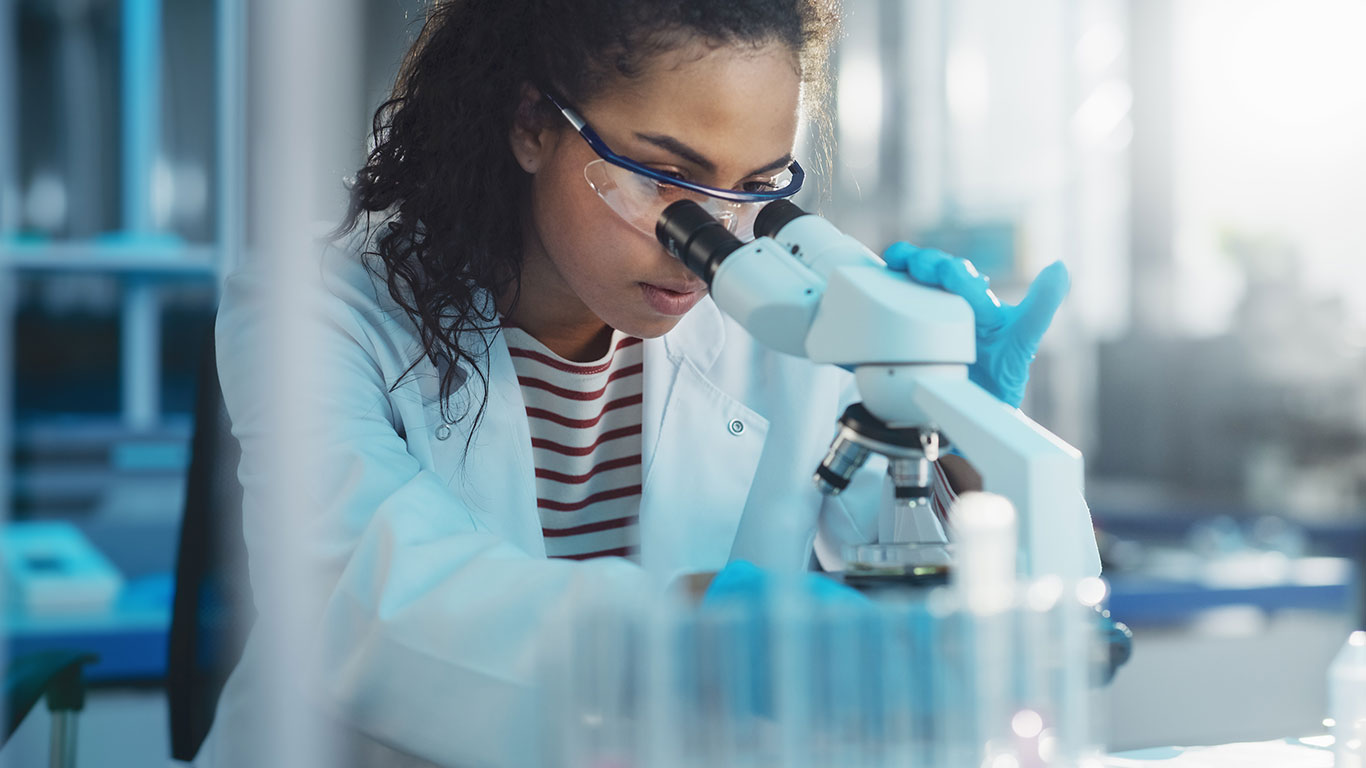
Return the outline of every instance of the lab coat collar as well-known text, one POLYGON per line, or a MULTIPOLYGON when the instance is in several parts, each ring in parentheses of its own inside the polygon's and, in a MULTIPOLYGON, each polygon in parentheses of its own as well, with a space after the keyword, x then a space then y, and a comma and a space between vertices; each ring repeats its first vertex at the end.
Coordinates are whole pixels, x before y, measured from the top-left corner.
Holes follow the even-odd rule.
POLYGON ((663 342, 668 358, 678 365, 683 358, 690 359, 700 372, 707 373, 718 358, 725 340, 725 325, 721 313, 709 295, 699 302, 679 323, 673 330, 663 336, 663 342))
POLYGON ((713 301, 707 296, 666 336, 646 341, 642 419, 642 480, 649 492, 642 497, 640 510, 642 563, 661 584, 689 571, 719 570, 727 562, 766 442, 769 421, 723 389, 709 373, 719 358, 725 342, 724 321, 713 301))
POLYGON ((675 393, 680 371, 690 368, 688 382, 695 380, 705 381, 705 374, 718 358, 724 342, 724 321, 711 296, 703 298, 670 332, 659 338, 647 340, 644 355, 644 376, 642 418, 642 477, 649 477, 657 451, 662 425, 669 400, 675 393))

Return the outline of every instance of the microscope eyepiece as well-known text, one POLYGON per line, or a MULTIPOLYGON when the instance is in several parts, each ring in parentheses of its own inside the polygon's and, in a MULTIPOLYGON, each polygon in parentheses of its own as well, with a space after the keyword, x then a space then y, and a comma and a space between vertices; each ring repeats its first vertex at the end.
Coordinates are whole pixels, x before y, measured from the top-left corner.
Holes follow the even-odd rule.
POLYGON ((756 237, 774 237, 790 222, 809 213, 787 199, 780 199, 768 204, 761 209, 756 218, 753 229, 756 237))
POLYGON ((665 208, 656 224, 656 236, 660 243, 694 273, 711 285, 717 270, 726 258, 743 244, 715 218, 694 201, 680 200, 665 208))

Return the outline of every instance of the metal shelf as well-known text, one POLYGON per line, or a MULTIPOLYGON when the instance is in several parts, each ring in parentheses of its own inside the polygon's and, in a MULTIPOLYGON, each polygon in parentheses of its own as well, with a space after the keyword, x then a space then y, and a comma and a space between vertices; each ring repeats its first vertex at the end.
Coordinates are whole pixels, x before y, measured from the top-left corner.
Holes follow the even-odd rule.
POLYGON ((218 248, 211 245, 144 242, 0 242, 0 269, 9 268, 26 272, 71 272, 166 276, 214 277, 218 275, 220 261, 218 248))
POLYGON ((168 425, 160 393, 161 294, 166 283, 176 281, 220 281, 233 268, 244 246, 246 141, 244 119, 246 99, 245 57, 247 4, 236 0, 213 0, 214 45, 213 60, 217 138, 213 168, 218 227, 211 242, 188 242, 156 232, 150 211, 152 175, 160 142, 160 116, 167 105, 161 92, 163 0, 122 0, 119 6, 121 162, 123 211, 119 226, 126 231, 86 240, 46 240, 20 236, 18 116, 22 113, 18 90, 17 17, 20 0, 0 0, 0 520, 6 516, 12 496, 13 372, 14 276, 49 278, 81 274, 105 275, 120 280, 120 377, 122 429, 138 435, 157 434, 168 425))

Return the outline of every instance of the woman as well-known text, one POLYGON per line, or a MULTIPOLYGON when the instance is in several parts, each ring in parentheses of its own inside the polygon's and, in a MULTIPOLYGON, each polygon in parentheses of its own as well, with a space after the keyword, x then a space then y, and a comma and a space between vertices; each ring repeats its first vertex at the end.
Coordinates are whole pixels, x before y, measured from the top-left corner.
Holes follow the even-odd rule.
MULTIPOLYGON (((531 765, 541 758, 534 729, 536 648, 551 637, 554 615, 580 597, 661 589, 682 575, 721 571, 714 590, 750 589, 756 570, 805 570, 818 535, 825 552, 873 538, 882 476, 874 464, 838 499, 820 497, 810 482, 842 409, 855 396, 849 374, 762 349, 708 299, 703 286, 648 233, 663 202, 681 195, 701 200, 742 232, 763 201, 795 192, 805 174, 793 152, 800 121, 822 110, 826 57, 838 23, 831 0, 453 0, 435 4, 389 101, 375 113, 375 146, 355 183, 346 233, 321 256, 322 283, 309 305, 317 322, 321 420, 311 455, 320 471, 309 519, 308 564, 326 588, 308 625, 316 628, 322 707, 347 728, 346 752, 363 764, 409 760, 447 765, 531 765)), ((1001 307, 968 263, 901 244, 886 255, 891 265, 966 296, 977 311, 981 359, 972 376, 1003 399, 1018 406, 1034 349, 1066 287, 1065 270, 1052 268, 1021 307, 1001 307)), ((248 547, 268 547, 253 486, 272 427, 253 406, 250 373, 232 365, 241 353, 270 339, 254 299, 262 277, 246 273, 228 282, 217 333, 224 393, 242 447, 248 547)), ((224 694, 202 762, 221 762, 251 733, 252 669, 261 651, 251 646, 224 694)), ((972 483, 970 467, 945 461, 959 487, 972 483)), ((259 601, 268 576, 253 572, 259 601)))

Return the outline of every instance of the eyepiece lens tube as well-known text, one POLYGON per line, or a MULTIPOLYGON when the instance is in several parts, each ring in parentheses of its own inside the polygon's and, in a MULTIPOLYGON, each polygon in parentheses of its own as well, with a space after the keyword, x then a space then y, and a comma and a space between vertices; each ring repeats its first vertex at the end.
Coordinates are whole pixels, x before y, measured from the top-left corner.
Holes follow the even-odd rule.
POLYGON ((756 237, 775 237, 782 228, 795 219, 809 214, 792 202, 785 199, 780 199, 768 204, 761 209, 756 218, 753 229, 756 237))
POLYGON ((691 200, 681 200, 666 207, 656 224, 656 236, 660 243, 686 266, 710 285, 719 266, 732 252, 741 247, 742 243, 702 207, 691 200))

